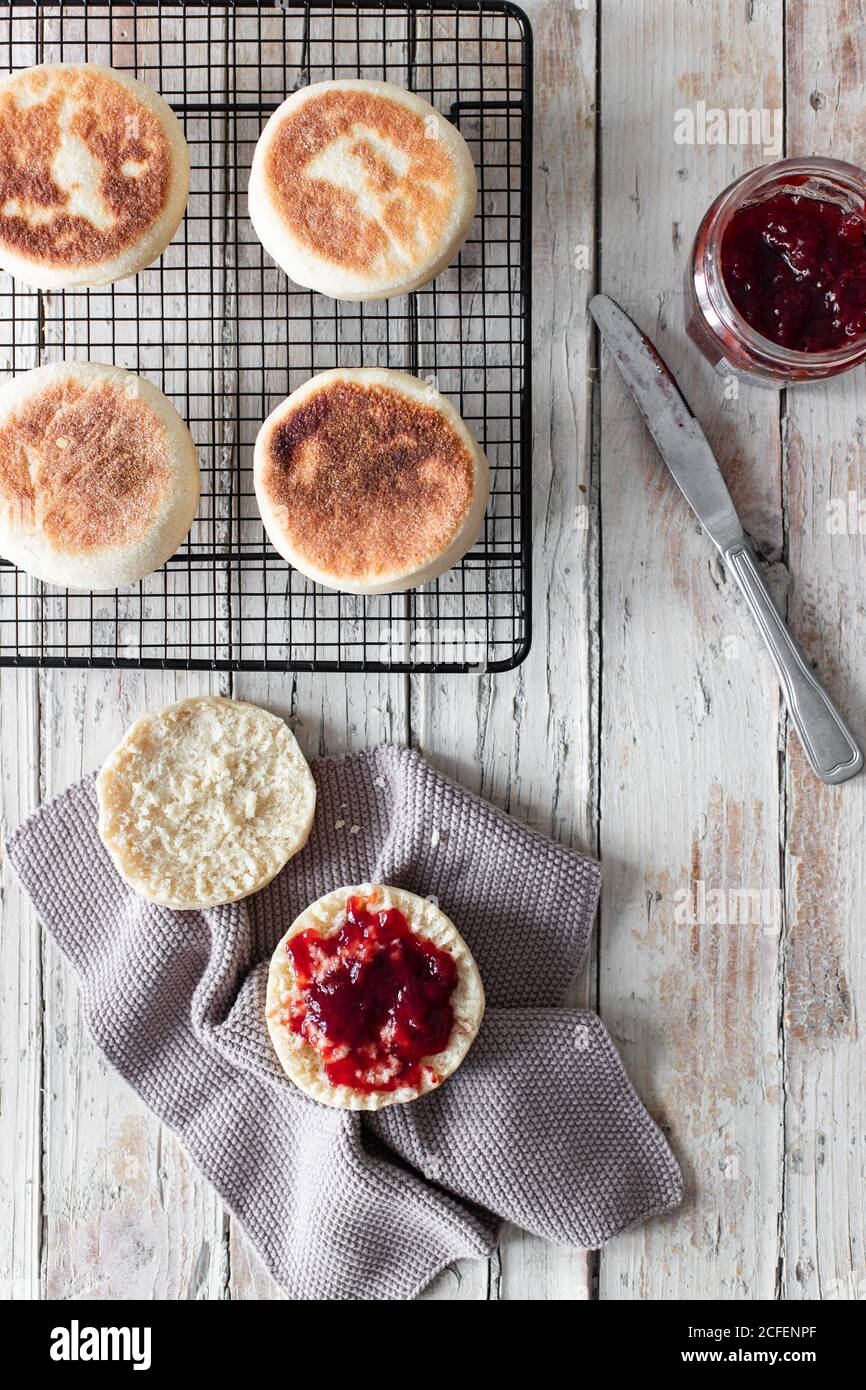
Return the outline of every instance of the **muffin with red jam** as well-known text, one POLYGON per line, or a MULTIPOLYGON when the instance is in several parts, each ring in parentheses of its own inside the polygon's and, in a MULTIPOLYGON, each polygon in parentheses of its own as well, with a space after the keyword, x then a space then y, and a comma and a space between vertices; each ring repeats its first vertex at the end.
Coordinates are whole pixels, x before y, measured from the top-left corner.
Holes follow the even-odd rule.
POLYGON ((460 1065, 477 1033, 484 1012, 484 991, 474 958, 453 923, 433 902, 395 887, 368 884, 337 889, 316 901, 297 918, 275 950, 269 973, 266 1016, 270 1035, 283 1070, 300 1089, 322 1104, 354 1110, 375 1110, 414 1099, 439 1086, 460 1065))

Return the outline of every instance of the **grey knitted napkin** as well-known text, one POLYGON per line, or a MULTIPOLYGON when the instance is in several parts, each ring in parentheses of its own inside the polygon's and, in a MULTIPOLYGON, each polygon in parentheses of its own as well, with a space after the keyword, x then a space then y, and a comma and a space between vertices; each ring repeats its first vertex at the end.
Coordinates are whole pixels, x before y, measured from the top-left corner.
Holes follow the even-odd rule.
POLYGON ((439 775, 410 750, 386 748, 313 764, 319 806, 307 846, 265 890, 240 903, 199 913, 164 910, 141 900, 120 880, 98 838, 94 777, 87 778, 34 814, 8 841, 7 851, 42 920, 78 972, 87 1023, 107 1058, 184 1143, 196 1163, 246 1229, 274 1276, 294 1298, 409 1298, 445 1267, 458 1257, 489 1254, 503 1218, 556 1241, 591 1247, 682 1200, 680 1171, 661 1133, 640 1104, 601 1021, 590 1013, 561 1006, 585 955, 601 879, 598 864, 539 835, 439 775), (373 880, 436 897, 466 938, 479 964, 488 1006, 480 1033, 460 1070, 438 1090, 415 1102, 367 1115, 321 1107, 294 1088, 279 1068, 263 1022, 268 961, 282 933, 305 906, 336 886, 373 880))

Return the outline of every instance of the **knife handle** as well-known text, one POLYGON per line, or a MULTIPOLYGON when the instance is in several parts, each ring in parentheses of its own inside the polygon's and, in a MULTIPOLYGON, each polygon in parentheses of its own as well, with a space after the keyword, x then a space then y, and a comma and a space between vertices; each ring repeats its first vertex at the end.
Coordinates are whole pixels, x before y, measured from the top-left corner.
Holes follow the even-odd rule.
POLYGON ((791 719, 813 771, 824 783, 837 784, 854 777, 863 767, 863 753, 838 710, 811 670, 798 643, 782 619, 768 591, 751 548, 742 541, 724 552, 724 559, 735 578, 759 627, 776 669, 791 719))

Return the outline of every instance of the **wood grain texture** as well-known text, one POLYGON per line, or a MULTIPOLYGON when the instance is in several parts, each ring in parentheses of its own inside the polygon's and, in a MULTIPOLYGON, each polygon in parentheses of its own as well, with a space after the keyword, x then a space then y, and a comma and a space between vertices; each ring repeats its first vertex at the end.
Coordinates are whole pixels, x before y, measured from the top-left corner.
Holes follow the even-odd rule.
MULTIPOLYGON (((781 1293, 786 1298, 863 1298, 866 1294, 866 1206, 863 1177, 863 1119, 866 1108, 866 1044, 857 1021, 866 989, 864 841, 866 837, 866 782, 862 776, 839 788, 824 787, 811 776, 793 733, 786 743, 786 940, 785 985, 786 1088, 785 1242, 781 1293)), ((788 617, 862 741, 866 731, 866 615, 862 598, 866 550, 866 387, 862 368, 832 382, 786 395, 785 472, 791 578, 788 617)), ((863 165, 863 106, 866 77, 866 31, 862 5, 849 0, 829 4, 808 0, 788 8, 787 45, 788 78, 787 139, 790 154, 827 153, 863 165)))
MULTIPOLYGON (((0 894, 2 929, 0 936, 0 1190, 0 1296, 4 1299, 31 1299, 39 1296, 43 1205, 42 1176, 42 1130, 43 1034, 42 1001, 43 964, 41 935, 37 918, 15 877, 4 869, 0 894)), ((0 672, 0 785, 3 837, 39 805, 38 679, 35 672, 0 672)))
MULTIPOLYGON (((231 693, 236 697, 262 704, 288 720, 307 758, 347 753, 383 743, 405 744, 408 740, 408 685, 404 676, 261 674, 242 673, 231 678, 231 693)), ((230 1273, 228 1292, 233 1299, 283 1298, 282 1294, 236 1221, 230 1219, 230 1273)), ((359 57, 387 80, 405 82, 408 47, 406 18, 396 16, 384 25, 384 43, 359 43, 359 57)), ((270 396, 262 402, 263 416, 301 382, 298 372, 290 373, 284 355, 276 345, 265 362, 270 396)), ((375 364, 387 341, 399 349, 399 328, 374 309, 363 330, 367 349, 363 365, 375 364)), ((340 365, 362 366, 354 334, 344 344, 342 320, 319 321, 314 331, 323 346, 337 338, 340 365)), ((242 324, 237 347, 240 397, 258 391, 257 351, 247 352, 242 324)), ((331 77, 330 45, 314 41, 308 46, 311 81, 331 77)), ((279 42, 263 54, 267 63, 299 64, 301 52, 286 51, 279 42)), ((355 17, 336 15, 333 22, 335 38, 351 41, 357 32, 355 17)), ((239 39, 235 45, 235 60, 241 66, 254 56, 239 39)), ((258 248, 241 248, 241 266, 258 261, 258 248)), ((241 440, 241 450, 252 446, 241 440)))
MULTIPOLYGON (((0 1116, 0 1298, 29 1299, 39 1296, 43 1214, 42 1144, 43 1021, 42 1016, 43 951, 39 923, 16 878, 0 864, 0 1116)), ((38 675, 34 671, 0 671, 0 835, 4 836, 37 808, 40 800, 38 675)), ((4 372, 21 372, 38 364, 36 295, 24 295, 25 328, 20 322, 0 322, 0 364, 4 372)), ((16 35, 22 62, 35 62, 37 53, 37 20, 27 15, 16 35)), ((11 28, 6 24, 2 37, 5 54, 10 55, 11 28)), ((32 581, 24 580, 24 592, 32 592, 32 581)))
MULTIPOLYGON (((593 12, 552 1, 528 6, 536 45, 533 223, 534 316, 533 386, 534 642, 528 660, 516 672, 504 675, 416 677, 412 682, 411 721, 414 744, 441 770, 555 839, 592 851, 594 844, 595 753, 594 688, 595 555, 590 520, 590 387, 586 306, 592 287, 591 258, 587 269, 577 269, 576 248, 592 248, 594 228, 594 167, 595 29, 593 12)), ((491 1270, 488 1289, 473 1296, 510 1299, 587 1297, 590 1274, 588 1257, 509 1231, 491 1270)))
MULTIPOLYGON (((604 1298, 769 1298, 775 1293, 781 1201, 782 1113, 778 920, 739 921, 726 902, 731 891, 779 894, 779 703, 776 685, 742 607, 733 604, 715 556, 662 464, 612 362, 603 352, 599 452, 602 573, 601 784, 600 838, 605 877, 600 930, 599 1007, 641 1096, 669 1136, 684 1169, 688 1199, 680 1212, 619 1239, 601 1255, 599 1291, 604 1298), (726 895, 725 913, 680 921, 677 906, 694 881, 726 895)), ((762 156, 759 149, 674 143, 675 112, 703 100, 712 107, 782 106, 782 6, 774 0, 743 6, 662 6, 630 0, 603 8, 602 55, 601 289, 615 297, 658 344, 706 429, 745 522, 763 548, 777 557, 782 542, 778 399, 773 393, 741 387, 737 400, 725 401, 723 382, 687 344, 684 333, 683 278, 689 246, 702 213, 719 190, 762 156)))
MULTIPOLYGON (((44 938, 44 1086, 42 1124, 45 1177, 42 1292, 48 1298, 215 1298, 226 1282, 226 1230, 221 1205, 174 1138, 103 1061, 86 1028, 73 976, 51 940, 44 938)), ((189 695, 219 689, 217 676, 166 673, 47 671, 39 675, 40 797, 46 800, 101 763, 131 722, 146 710, 189 695)), ((49 356, 98 357, 87 323, 75 316, 61 335, 57 297, 44 296, 45 344, 49 356)), ((121 364, 147 373, 161 386, 167 373, 186 366, 186 334, 171 332, 171 307, 167 341, 156 367, 126 354, 121 364)), ((158 63, 156 22, 143 16, 137 24, 135 57, 144 73, 158 63)), ((130 20, 121 10, 113 21, 114 56, 117 62, 133 62, 130 20)), ((63 58, 73 62, 84 57, 83 31, 65 17, 63 58)), ((55 22, 45 17, 44 61, 59 57, 55 22)), ((171 26, 162 25, 162 60, 179 59, 171 26)), ((117 290, 117 318, 126 318, 138 307, 123 300, 132 291, 123 286, 117 290)), ((213 369, 207 359, 192 373, 192 388, 213 369)), ((214 63, 220 71, 219 34, 212 33, 214 63)), ((145 323, 141 340, 151 340, 145 323)), ((161 341, 158 327, 151 339, 161 341)))

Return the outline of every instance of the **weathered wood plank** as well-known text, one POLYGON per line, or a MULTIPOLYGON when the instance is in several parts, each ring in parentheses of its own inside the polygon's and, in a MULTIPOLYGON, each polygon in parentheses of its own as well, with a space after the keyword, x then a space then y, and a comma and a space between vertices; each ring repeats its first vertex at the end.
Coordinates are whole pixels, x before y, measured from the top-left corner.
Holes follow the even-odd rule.
MULTIPOLYGON (((42 1053, 43 1049, 42 996, 42 948, 39 924, 14 874, 3 864, 0 885, 0 1016, 0 1097, 0 1298, 31 1299, 39 1296, 42 1219, 42 1053)), ((38 705, 36 672, 0 672, 0 789, 3 836, 35 810, 39 800, 38 755, 38 705)))
MULTIPOLYGON (((786 1124, 785 1241, 780 1296, 787 1299, 862 1298, 866 1295, 866 1203, 861 1152, 866 1101, 866 1043, 855 1017, 866 993, 866 965, 862 928, 866 909, 863 846, 866 835, 866 780, 861 776, 836 790, 821 785, 811 774, 792 732, 786 744, 787 791, 785 1028, 786 1044, 786 1124)), ((791 582, 789 613, 793 627, 861 738, 866 732, 866 678, 862 658, 866 640, 863 588, 866 518, 863 477, 866 460, 866 387, 862 368, 833 382, 786 394, 786 474, 791 582)), ((787 9, 787 141, 790 154, 829 154, 862 165, 863 94, 866 77, 866 42, 862 6, 849 0, 828 4, 807 0, 787 9)))
MULTIPOLYGON (((328 678, 305 676, 242 673, 233 678, 232 695, 262 705, 287 720, 295 733, 304 754, 310 758, 354 751, 384 743, 406 743, 408 729, 405 679, 398 677, 333 676, 328 678)), ((231 1299, 283 1298, 282 1292, 270 1276, 236 1220, 230 1218, 230 1270, 228 1286, 231 1299)))
MULTIPOLYGON (((29 1299, 39 1297, 42 1244, 42 1127, 43 1037, 42 998, 43 955, 40 926, 17 879, 1 857, 0 875, 0 1298, 29 1299)), ((3 838, 39 805, 39 709, 37 672, 4 669, 0 674, 0 828, 3 838)), ((38 364, 39 304, 37 293, 16 284, 3 272, 2 320, 0 324, 0 367, 4 379, 38 364)), ((9 8, 0 20, 0 62, 6 71, 38 61, 38 24, 34 11, 23 9, 14 15, 9 8)), ((15 582, 3 575, 3 647, 35 640, 35 624, 20 619, 34 618, 36 583, 23 576, 15 582), (11 605, 12 594, 28 596, 16 602, 15 626, 11 605)))
MULTIPOLYGON (((224 1217, 212 1189, 201 1180, 181 1147, 105 1064, 87 1034, 73 977, 54 945, 46 939, 44 998, 45 1060, 44 1128, 45 1184, 43 1294, 51 1298, 214 1298, 222 1295, 226 1271, 224 1217)), ((102 761, 130 723, 147 709, 217 687, 217 677, 164 673, 47 671, 40 675, 41 797, 46 800, 102 761)), ((172 306, 161 303, 168 327, 153 322, 138 293, 147 271, 135 282, 117 286, 113 303, 115 322, 140 317, 138 343, 158 345, 138 351, 118 345, 118 364, 143 371, 175 397, 183 413, 208 362, 187 374, 187 331, 172 331, 172 306)), ((85 49, 81 15, 64 14, 63 59, 137 63, 142 76, 156 82, 159 62, 181 61, 177 22, 139 14, 133 34, 129 15, 119 10, 113 16, 110 34, 103 20, 96 43, 85 49)), ((46 344, 52 360, 62 355, 111 359, 101 329, 75 315, 63 326, 61 301, 49 294, 44 302, 46 344)), ((56 18, 45 16, 45 61, 61 54, 56 18)), ((201 36, 219 73, 219 33, 202 27, 201 36)))
MULTIPOLYGON (((782 1142, 778 893, 779 887, 778 692, 743 608, 733 606, 711 549, 666 473, 611 359, 602 353, 600 468, 602 577, 601 847, 605 873, 601 918, 599 989, 601 1011, 641 1096, 668 1133, 684 1168, 688 1200, 679 1215, 651 1222, 612 1244, 600 1257, 601 1298, 772 1298, 777 1274, 782 1142), (680 905, 695 881, 726 896, 721 914, 712 898, 696 922, 682 921, 680 905), (743 900, 730 893, 765 893, 769 920, 740 920, 743 900)), ((746 524, 775 558, 781 546, 778 404, 775 395, 741 386, 738 399, 726 400, 725 385, 688 344, 684 332, 682 280, 692 236, 707 204, 735 175, 762 159, 760 148, 675 144, 675 112, 702 100, 712 107, 782 107, 782 5, 776 0, 741 6, 657 5, 630 0, 602 8, 601 289, 615 297, 657 341, 705 426, 746 524)))
MULTIPOLYGON (((534 350, 532 365, 534 394, 533 479, 535 593, 533 650, 525 664, 512 674, 494 676, 419 676, 412 681, 412 736, 418 747, 442 770, 554 838, 592 850, 595 838, 593 805, 595 793, 594 658, 595 563, 589 522, 590 424, 586 305, 591 289, 591 256, 587 270, 576 269, 576 248, 593 245, 595 36, 593 11, 552 1, 526 5, 536 36, 536 117, 533 208, 534 350)), ((508 1231, 490 1273, 490 1296, 508 1299, 585 1297, 589 1278, 587 1257, 508 1231)), ((485 1296, 476 1282, 474 1296, 485 1296)))
MULTIPOLYGON (((231 679, 232 694, 265 706, 289 721, 307 757, 340 754, 385 743, 408 742, 407 681, 397 676, 287 674, 240 673, 231 679)), ((401 326, 388 322, 388 306, 340 306, 314 295, 311 342, 302 342, 307 297, 286 286, 282 270, 267 271, 278 287, 276 299, 265 306, 280 321, 280 293, 296 294, 297 331, 292 369, 287 370, 287 350, 276 345, 261 353, 258 324, 227 325, 237 337, 239 398, 251 409, 259 401, 263 417, 312 371, 335 365, 371 365, 387 361, 386 343, 392 353, 399 351, 401 326), (363 321, 363 350, 355 321, 359 312, 363 321), (336 353, 328 346, 336 340, 336 353)), ((359 60, 360 69, 397 82, 404 80, 407 48, 406 18, 373 12, 364 20, 348 15, 335 15, 333 29, 340 62, 359 60)), ((230 1218, 230 1297, 242 1300, 284 1297, 237 1223, 230 1218)), ((261 51, 270 86, 283 70, 290 89, 271 93, 276 102, 304 79, 299 67, 303 55, 297 38, 301 33, 297 14, 288 29, 289 43, 283 43, 280 21, 269 20, 261 51)), ((314 26, 307 52, 311 81, 332 77, 332 44, 321 36, 332 29, 330 19, 325 26, 314 26)), ((255 61, 258 35, 242 26, 236 37, 233 56, 241 74, 255 61)), ((254 422, 238 441, 238 465, 249 478, 256 427, 254 422)), ((258 265, 261 251, 254 238, 241 244, 238 272, 258 265)), ((272 614, 276 617, 285 601, 273 580, 272 614)))
MULTIPOLYGON (((58 950, 46 938, 44 999, 45 1059, 44 1128, 46 1201, 45 1216, 45 1296, 52 1298, 190 1298, 219 1296, 223 1281, 223 1223, 220 1208, 210 1188, 197 1175, 181 1147, 104 1062, 85 1028, 75 980, 58 950)), ((41 676, 42 799, 48 799, 101 762, 129 724, 145 710, 208 688, 199 678, 49 671, 41 676)))

